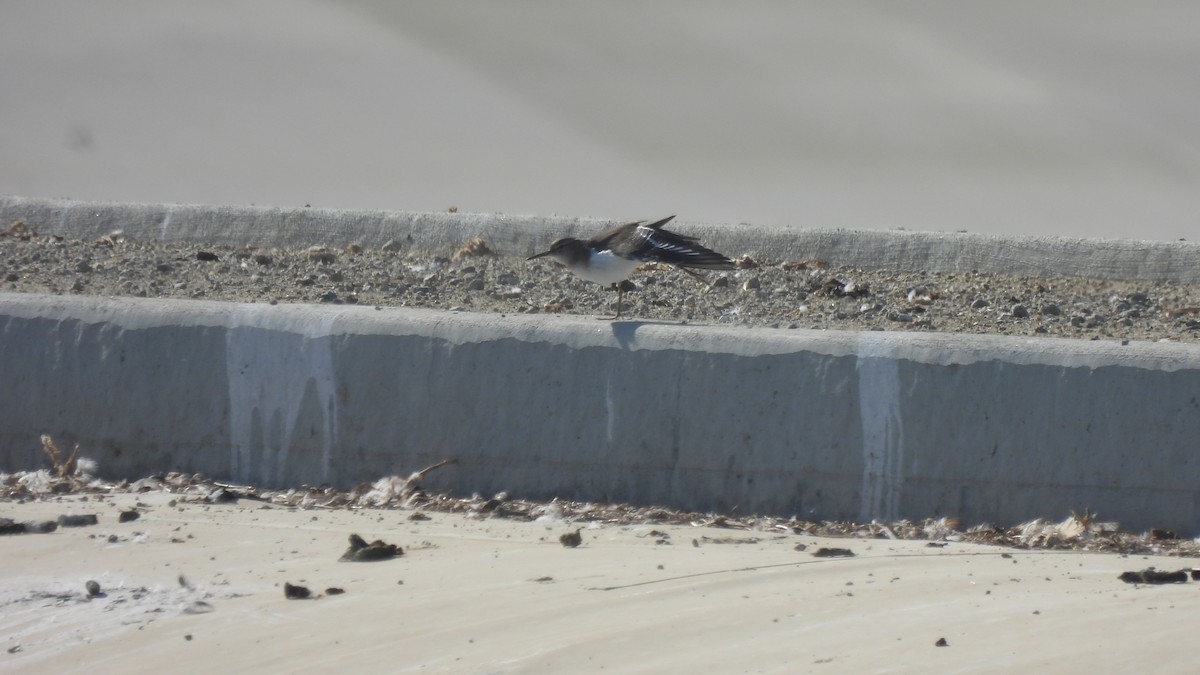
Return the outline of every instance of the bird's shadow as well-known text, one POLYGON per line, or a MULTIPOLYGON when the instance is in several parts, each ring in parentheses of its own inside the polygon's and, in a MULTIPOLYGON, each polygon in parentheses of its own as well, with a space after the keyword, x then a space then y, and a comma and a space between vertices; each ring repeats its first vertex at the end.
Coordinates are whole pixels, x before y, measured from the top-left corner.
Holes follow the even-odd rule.
POLYGON ((615 339, 622 349, 629 350, 636 346, 637 338, 637 330, 641 327, 647 325, 686 325, 682 322, 662 320, 637 320, 627 321, 618 319, 610 322, 612 333, 615 339))

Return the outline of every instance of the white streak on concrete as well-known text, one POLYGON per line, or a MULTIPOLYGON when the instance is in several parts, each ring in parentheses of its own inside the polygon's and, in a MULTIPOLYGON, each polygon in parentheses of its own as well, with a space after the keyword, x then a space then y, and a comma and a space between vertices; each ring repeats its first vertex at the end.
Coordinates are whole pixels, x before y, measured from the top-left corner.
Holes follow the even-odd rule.
POLYGON ((57 223, 57 226, 55 230, 55 235, 62 235, 67 229, 66 224, 69 216, 75 205, 74 202, 69 202, 63 207, 57 223))
POLYGON ((174 206, 169 205, 165 207, 165 212, 159 227, 159 235, 161 240, 166 240, 167 235, 174 211, 174 206))
POLYGON ((864 460, 859 519, 865 521, 873 519, 896 520, 901 512, 900 497, 904 479, 904 435, 901 411, 901 388, 898 363, 890 342, 878 333, 864 333, 861 337, 858 353, 859 398, 864 460))
POLYGON ((613 387, 611 371, 606 379, 606 386, 607 434, 607 438, 610 445, 613 444, 615 424, 615 403, 612 388, 613 387))
POLYGON ((337 445, 337 405, 332 340, 337 314, 306 315, 301 321, 283 319, 275 307, 243 303, 234 310, 226 341, 226 366, 229 384, 231 472, 237 480, 247 480, 253 476, 262 476, 275 483, 282 483, 295 478, 288 475, 289 463, 294 462, 299 473, 314 471, 325 481, 329 478, 331 456, 337 445), (319 436, 320 454, 314 467, 310 438, 319 436), (310 392, 315 392, 317 405, 300 410, 310 392), (292 452, 300 447, 311 456, 293 457, 292 452))

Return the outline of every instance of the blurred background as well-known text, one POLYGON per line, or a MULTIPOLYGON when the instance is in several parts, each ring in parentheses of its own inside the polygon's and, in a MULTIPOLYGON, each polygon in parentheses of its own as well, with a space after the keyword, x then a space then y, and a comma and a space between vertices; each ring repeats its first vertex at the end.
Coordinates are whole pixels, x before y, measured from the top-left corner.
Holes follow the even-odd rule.
POLYGON ((283 0, 185 2, 181 0, 0 0, 0 194, 73 199, 437 211, 447 210, 633 219, 673 214, 692 222, 1167 239, 1197 237, 1200 196, 1200 3, 1189 1, 1012 0, 1003 2, 865 0, 821 3, 670 0, 662 2, 283 0))

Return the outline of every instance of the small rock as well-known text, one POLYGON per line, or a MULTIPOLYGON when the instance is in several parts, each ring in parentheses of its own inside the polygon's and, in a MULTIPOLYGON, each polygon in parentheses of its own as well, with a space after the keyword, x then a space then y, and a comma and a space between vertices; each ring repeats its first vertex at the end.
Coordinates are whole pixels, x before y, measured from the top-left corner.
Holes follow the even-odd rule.
POLYGON ((989 306, 990 304, 988 301, 982 298, 977 298, 969 305, 973 309, 983 309, 989 306))
POLYGON ((195 256, 197 260, 205 262, 212 262, 219 261, 219 256, 214 253, 206 251, 198 251, 195 256))
POLYGON ((285 582, 284 588, 285 598, 290 600, 303 599, 308 599, 311 595, 311 591, 306 587, 285 582))
POLYGON ((940 647, 948 647, 948 642, 943 636, 935 642, 935 646, 940 647))
POLYGON ((57 530, 59 524, 55 521, 27 521, 23 524, 25 533, 38 534, 51 533, 57 530))
POLYGON ((344 589, 337 587, 330 587, 325 590, 325 595, 339 595, 345 593, 344 589))
POLYGON ((1013 304, 1009 311, 1014 318, 1026 318, 1030 315, 1028 309, 1024 304, 1013 304))
POLYGON ((120 512, 118 520, 121 523, 129 522, 137 520, 140 516, 140 513, 135 509, 129 509, 129 510, 120 512))
POLYGON ((1128 583, 1139 583, 1143 584, 1156 585, 1172 583, 1186 583, 1189 577, 1189 570, 1180 570, 1173 572, 1163 572, 1152 567, 1139 571, 1131 571, 1122 573, 1118 578, 1122 581, 1128 583))
POLYGON ((25 533, 26 531, 26 527, 24 523, 18 523, 9 518, 0 518, 0 535, 9 535, 25 533))
POLYGON ((89 597, 98 597, 103 593, 99 583, 93 580, 88 580, 85 585, 89 597))
POLYGON ((78 527, 98 524, 98 516, 93 514, 74 515, 67 514, 58 516, 57 524, 62 527, 78 527))
POLYGON ((850 549, 842 548, 837 548, 823 547, 812 553, 813 557, 854 557, 855 555, 850 549))
POLYGON ((582 527, 572 532, 568 532, 560 535, 559 540, 564 547, 573 548, 580 546, 582 542, 581 531, 582 527))
POLYGON ((340 561, 355 562, 367 562, 391 559, 403 555, 403 550, 395 544, 387 544, 380 540, 376 540, 368 544, 362 537, 356 534, 350 534, 349 539, 350 545, 346 552, 341 556, 340 561))
POLYGON ((1052 304, 1047 304, 1042 307, 1041 313, 1045 315, 1056 316, 1061 315, 1061 308, 1056 304, 1050 303, 1052 304))

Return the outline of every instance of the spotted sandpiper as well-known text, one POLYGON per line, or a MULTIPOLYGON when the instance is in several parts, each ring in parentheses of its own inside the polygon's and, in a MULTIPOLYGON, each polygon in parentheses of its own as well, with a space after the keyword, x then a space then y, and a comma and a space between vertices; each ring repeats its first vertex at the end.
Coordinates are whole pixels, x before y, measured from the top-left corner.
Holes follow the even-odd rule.
POLYGON ((734 263, 725 256, 700 245, 694 239, 661 228, 675 217, 669 216, 649 224, 639 221, 621 225, 584 240, 569 237, 556 240, 547 251, 531 256, 529 260, 545 257, 550 257, 584 280, 612 286, 618 291, 616 315, 612 319, 620 319, 623 290, 620 283, 629 277, 641 264, 653 262, 669 264, 699 278, 690 268, 703 269, 734 269, 734 263))

